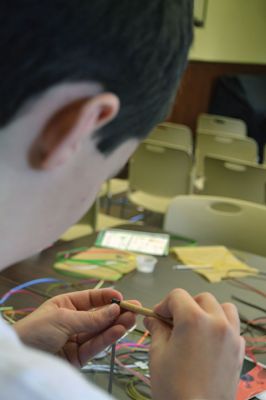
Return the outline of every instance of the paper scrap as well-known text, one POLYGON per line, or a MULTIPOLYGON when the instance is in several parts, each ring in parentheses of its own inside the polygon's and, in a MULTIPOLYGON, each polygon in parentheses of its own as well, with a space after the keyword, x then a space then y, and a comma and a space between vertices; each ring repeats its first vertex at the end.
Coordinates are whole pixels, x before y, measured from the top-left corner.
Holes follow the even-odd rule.
POLYGON ((188 266, 193 265, 192 269, 206 278, 209 282, 220 282, 222 279, 237 278, 258 274, 258 270, 249 266, 237 258, 224 246, 200 246, 198 247, 175 247, 171 248, 171 252, 184 264, 188 266), (206 268, 206 266, 211 266, 211 268, 206 268), (199 269, 202 265, 203 269, 199 269), (196 270, 195 267, 199 267, 196 270))

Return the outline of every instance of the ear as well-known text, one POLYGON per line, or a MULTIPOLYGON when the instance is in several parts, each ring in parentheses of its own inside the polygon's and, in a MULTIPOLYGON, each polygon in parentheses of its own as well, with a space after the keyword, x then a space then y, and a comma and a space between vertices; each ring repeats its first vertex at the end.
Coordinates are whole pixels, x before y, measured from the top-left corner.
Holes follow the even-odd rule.
POLYGON ((92 95, 92 97, 86 96, 78 96, 67 104, 65 104, 58 109, 50 116, 39 135, 38 135, 31 148, 29 156, 29 160, 32 167, 36 169, 53 169, 67 162, 76 151, 86 137, 91 136, 97 130, 101 128, 112 120, 118 113, 120 104, 117 96, 111 93, 103 93, 92 95))

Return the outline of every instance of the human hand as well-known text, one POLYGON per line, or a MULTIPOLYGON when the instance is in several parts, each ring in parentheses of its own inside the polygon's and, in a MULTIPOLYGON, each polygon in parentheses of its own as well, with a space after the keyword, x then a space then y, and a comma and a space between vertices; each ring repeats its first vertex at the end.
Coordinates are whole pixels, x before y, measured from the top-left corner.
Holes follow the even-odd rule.
POLYGON ((70 362, 78 367, 82 366, 92 357, 120 338, 129 329, 135 324, 135 315, 130 312, 125 312, 121 313, 120 308, 117 304, 111 304, 111 299, 114 298, 122 299, 122 294, 112 289, 100 289, 98 290, 87 290, 60 295, 53 298, 45 302, 35 311, 15 324, 14 327, 23 342, 28 345, 54 354, 58 353, 70 362))
POLYGON ((185 291, 181 289, 175 289, 159 304, 153 310, 160 315, 167 318, 173 318, 173 328, 155 318, 145 318, 144 322, 152 337, 152 341, 150 353, 150 367, 153 399, 182 400, 234 400, 244 355, 245 344, 244 339, 240 337, 240 324, 236 307, 232 304, 228 303, 220 305, 212 294, 206 293, 201 294, 193 298, 185 291))

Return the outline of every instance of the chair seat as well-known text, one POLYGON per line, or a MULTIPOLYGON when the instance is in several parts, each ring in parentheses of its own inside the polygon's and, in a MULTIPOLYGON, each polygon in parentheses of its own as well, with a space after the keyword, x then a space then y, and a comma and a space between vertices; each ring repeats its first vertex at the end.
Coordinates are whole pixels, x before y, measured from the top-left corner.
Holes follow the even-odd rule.
POLYGON ((109 189, 112 195, 114 195, 122 193, 127 191, 128 190, 129 184, 128 180, 124 179, 122 179, 114 178, 110 180, 110 187, 109 189))
MULTIPOLYGON (((84 223, 79 223, 70 227, 60 238, 61 240, 66 241, 70 241, 86 236, 90 235, 93 233, 93 229, 91 225, 84 223)), ((97 218, 97 224, 96 228, 98 231, 104 229, 109 228, 128 223, 129 221, 127 220, 114 217, 102 213, 98 213, 97 218)))
POLYGON ((151 211, 161 213, 165 213, 171 200, 172 200, 172 197, 164 197, 155 195, 151 195, 141 191, 136 191, 128 194, 128 197, 131 202, 137 205, 147 209, 151 211))
POLYGON ((103 183, 101 187, 100 191, 98 195, 100 197, 108 196, 112 197, 112 196, 126 192, 127 192, 129 185, 129 184, 128 180, 124 179, 113 178, 108 181, 103 183))
POLYGON ((93 227, 88 224, 76 224, 72 226, 60 237, 60 240, 67 241, 71 241, 82 237, 87 236, 93 233, 93 227))
POLYGON ((106 214, 100 213, 99 213, 97 217, 97 230, 101 230, 106 228, 110 228, 115 226, 124 224, 128 223, 128 220, 117 218, 106 214))

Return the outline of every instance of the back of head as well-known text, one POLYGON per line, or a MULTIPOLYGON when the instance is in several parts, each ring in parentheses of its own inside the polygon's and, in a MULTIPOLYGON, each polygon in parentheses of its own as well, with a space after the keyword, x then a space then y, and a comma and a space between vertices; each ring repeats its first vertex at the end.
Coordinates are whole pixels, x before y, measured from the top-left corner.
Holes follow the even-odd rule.
POLYGON ((102 152, 108 152, 129 137, 144 137, 154 125, 164 119, 169 109, 180 77, 185 67, 188 49, 192 39, 192 0, 48 0, 41 2, 34 0, 3 0, 0 5, 0 23, 1 51, 0 74, 1 78, 0 93, 0 128, 9 123, 25 102, 57 83, 77 81, 95 81, 102 84, 103 89, 117 94, 121 102, 121 109, 117 118, 105 128, 96 133, 97 137, 98 147, 102 152))

